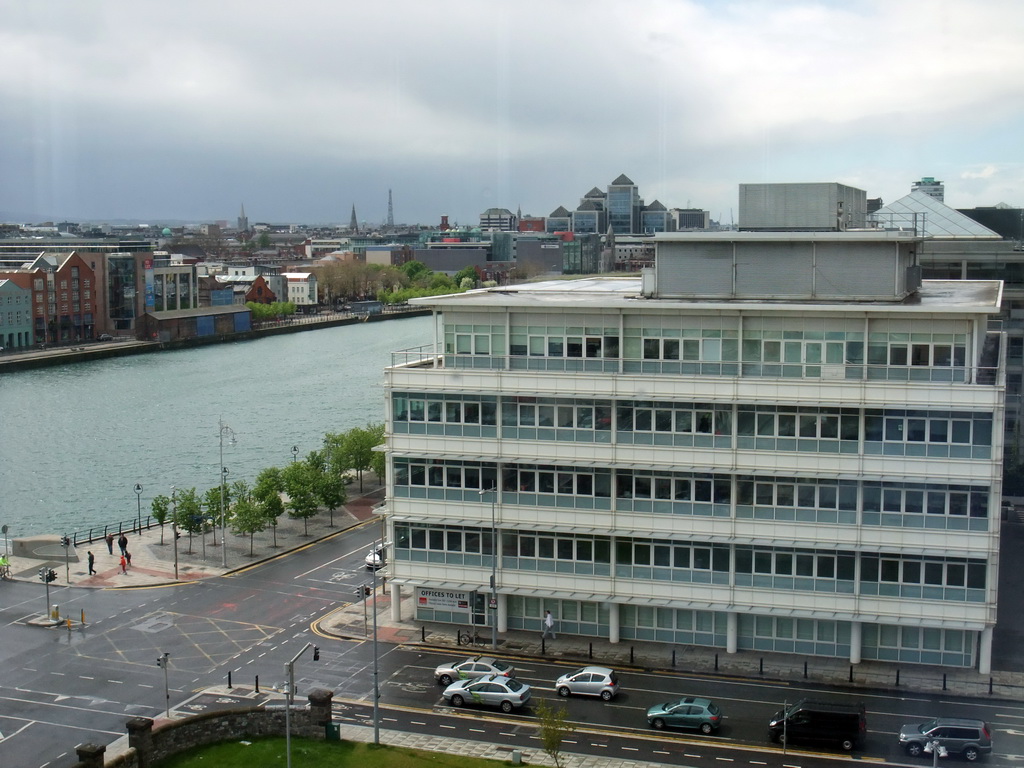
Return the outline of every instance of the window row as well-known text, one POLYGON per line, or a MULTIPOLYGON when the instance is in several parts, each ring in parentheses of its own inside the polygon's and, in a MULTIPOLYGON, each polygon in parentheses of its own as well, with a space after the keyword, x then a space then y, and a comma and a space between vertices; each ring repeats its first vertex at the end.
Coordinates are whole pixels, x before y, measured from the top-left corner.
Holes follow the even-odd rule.
POLYGON ((396 422, 426 422, 456 424, 476 424, 493 426, 497 424, 497 399, 492 397, 456 396, 435 395, 428 397, 421 395, 396 395, 393 399, 393 417, 396 422))

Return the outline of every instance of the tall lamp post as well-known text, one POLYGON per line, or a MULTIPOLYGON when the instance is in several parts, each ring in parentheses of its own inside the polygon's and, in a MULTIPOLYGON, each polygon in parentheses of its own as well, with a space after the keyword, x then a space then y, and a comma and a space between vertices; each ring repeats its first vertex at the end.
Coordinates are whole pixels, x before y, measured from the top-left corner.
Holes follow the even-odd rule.
POLYGON ((492 571, 490 579, 490 586, 489 609, 491 618, 492 640, 492 649, 497 649, 497 564, 499 545, 496 528, 496 503, 497 491, 496 486, 489 489, 480 489, 479 493, 482 500, 485 493, 491 492, 491 510, 492 558, 492 571))
POLYGON ((138 524, 137 532, 141 535, 141 494, 143 490, 143 486, 137 482, 134 487, 134 491, 137 496, 138 519, 137 526, 138 524))
POLYGON ((297 446, 298 445, 293 445, 292 449, 291 450, 293 458, 293 464, 297 459, 297 455, 299 450, 297 446))
POLYGON ((221 527, 222 567, 227 568, 226 539, 225 496, 225 486, 228 470, 224 465, 223 452, 225 434, 229 437, 230 444, 234 444, 235 438, 235 434, 232 428, 219 419, 218 423, 219 435, 220 457, 220 492, 220 519, 221 527))

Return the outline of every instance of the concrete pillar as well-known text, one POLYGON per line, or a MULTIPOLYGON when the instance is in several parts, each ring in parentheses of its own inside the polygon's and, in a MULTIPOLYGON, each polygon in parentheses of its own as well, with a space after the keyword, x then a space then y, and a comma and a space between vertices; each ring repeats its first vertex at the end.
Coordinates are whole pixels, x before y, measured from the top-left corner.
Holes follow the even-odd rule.
POLYGON ((508 604, 507 595, 499 593, 497 596, 497 629, 498 633, 506 633, 508 630, 508 604))
POLYGON ((80 768, 104 768, 104 755, 106 746, 89 743, 85 743, 76 747, 76 752, 78 759, 80 768))
POLYGON ((987 626, 979 633, 978 652, 978 673, 986 675, 991 674, 992 649, 993 637, 993 626, 987 626))
POLYGON ((726 652, 730 654, 736 654, 738 646, 738 614, 735 612, 727 612, 727 637, 726 652))
POLYGON ((850 664, 859 664, 862 660, 862 622, 856 621, 850 622, 850 664))
POLYGON ((136 750, 137 768, 147 768, 154 763, 152 736, 154 722, 151 718, 137 717, 129 720, 126 724, 129 746, 136 750))
POLYGON ((391 617, 392 621, 398 622, 402 620, 401 611, 401 585, 393 583, 390 585, 391 609, 391 617))
POLYGON ((609 611, 609 642, 614 644, 620 642, 620 633, 619 604, 614 602, 608 603, 609 611))

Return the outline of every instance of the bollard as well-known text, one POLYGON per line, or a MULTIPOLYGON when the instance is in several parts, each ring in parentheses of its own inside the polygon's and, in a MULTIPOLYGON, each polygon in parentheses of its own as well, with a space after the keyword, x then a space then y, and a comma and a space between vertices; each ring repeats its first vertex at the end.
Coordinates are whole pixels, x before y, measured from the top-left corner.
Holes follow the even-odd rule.
POLYGON ((850 664, 849 671, 849 682, 854 682, 853 666, 851 665, 850 664))
POLYGON ((421 625, 421 642, 425 642, 426 638, 425 631, 425 625, 421 625))
POLYGON ((260 692, 259 683, 259 677, 257 674, 255 677, 255 693, 259 693, 260 692))
POLYGON ((232 684, 232 672, 230 669, 228 672, 228 679, 227 684, 229 689, 233 687, 232 684))
POLYGON ((630 648, 630 663, 633 664, 634 662, 634 648, 632 645, 630 648))
POLYGON ((900 670, 898 667, 896 671, 895 686, 897 687, 901 686, 900 685, 900 670))
POLYGON ((991 676, 989 679, 988 693, 991 695, 993 692, 993 679, 991 676))
POLYGON ((803 676, 806 680, 808 676, 808 663, 806 660, 804 663, 804 667, 803 676))
POLYGON ((593 644, 591 641, 589 644, 589 658, 592 659, 593 657, 593 644))
POLYGON ((69 632, 71 631, 72 627, 71 619, 70 618, 66 618, 66 625, 69 632))
POLYGON ((546 654, 546 638, 542 636, 541 641, 542 639, 542 645, 541 650, 542 654, 546 654))
POLYGON ((759 661, 759 674, 763 674, 764 670, 763 665, 763 657, 761 657, 759 661))
POLYGON ((676 665, 676 651, 674 648, 672 651, 672 659, 671 663, 673 667, 676 665))
POLYGON ((85 625, 85 616, 84 609, 82 609, 81 614, 81 621, 82 625, 85 625))
POLYGON ((945 691, 947 690, 947 674, 943 672, 943 679, 942 690, 945 691))
POLYGON ((719 655, 717 652, 715 655, 715 662, 714 667, 715 671, 718 671, 719 667, 719 655))

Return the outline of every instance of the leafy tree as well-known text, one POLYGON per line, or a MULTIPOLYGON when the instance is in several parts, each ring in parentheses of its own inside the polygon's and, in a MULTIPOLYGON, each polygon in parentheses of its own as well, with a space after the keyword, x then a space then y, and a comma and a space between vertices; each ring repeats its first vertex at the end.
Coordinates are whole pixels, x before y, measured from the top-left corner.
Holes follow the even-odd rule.
MULTIPOLYGON (((202 502, 207 518, 215 521, 213 525, 214 530, 221 520, 222 500, 225 524, 230 521, 231 513, 231 488, 225 484, 223 487, 224 494, 222 498, 221 494, 222 486, 220 485, 208 489, 204 495, 202 502)), ((216 546, 216 534, 214 537, 214 543, 216 546)))
POLYGON ((194 487, 189 489, 178 491, 176 498, 176 512, 174 521, 178 528, 186 530, 189 535, 189 545, 188 554, 192 554, 193 534, 202 530, 204 524, 201 501, 194 487))
POLYGON ((230 484, 230 498, 226 495, 226 499, 229 498, 239 501, 248 500, 252 501, 252 489, 244 479, 239 479, 230 484))
POLYGON ((360 493, 363 489, 363 472, 371 468, 373 457, 373 448, 378 444, 376 435, 371 424, 365 429, 356 427, 345 432, 341 447, 344 464, 347 468, 354 470, 358 473, 360 484, 360 493))
POLYGON ((399 267, 409 280, 415 281, 428 275, 431 271, 426 265, 421 262, 414 260, 410 260, 399 267))
POLYGON ((151 508, 153 517, 160 526, 161 536, 160 544, 164 545, 164 525, 169 515, 171 503, 171 499, 163 495, 158 495, 152 499, 151 508))
POLYGON ((259 503, 247 497, 237 501, 232 510, 231 523, 231 531, 237 535, 248 535, 250 539, 250 557, 253 557, 253 538, 255 533, 264 531, 270 522, 265 510, 259 503))
POLYGON ((320 503, 328 508, 330 515, 330 527, 334 527, 333 516, 336 509, 345 503, 347 496, 345 485, 339 473, 333 472, 330 466, 325 465, 324 469, 319 475, 316 490, 320 503))
POLYGON ((308 519, 319 512, 319 498, 317 494, 317 482, 320 473, 306 461, 293 461, 281 473, 285 491, 289 498, 287 505, 289 517, 303 520, 304 526, 304 535, 308 535, 308 519))
POLYGON ((472 265, 468 265, 454 275, 453 282, 458 285, 462 286, 467 278, 473 281, 470 287, 475 286, 479 278, 479 273, 476 267, 472 265))
POLYGON ((284 489, 284 483, 281 470, 275 466, 262 470, 258 475, 251 495, 267 520, 268 524, 272 526, 274 534, 274 540, 273 547, 277 548, 276 535, 277 519, 286 511, 281 495, 284 489))
POLYGON ((539 723, 539 729, 542 745, 545 752, 554 763, 556 768, 562 768, 562 743, 565 737, 571 734, 576 728, 569 722, 566 708, 561 705, 553 705, 542 699, 535 709, 539 723))
POLYGON ((457 282, 460 291, 467 291, 472 289, 476 287, 476 283, 477 281, 473 278, 467 277, 457 282))
MULTIPOLYGON (((371 451, 370 469, 377 477, 380 483, 384 483, 386 478, 386 455, 380 451, 371 451)), ((368 425, 367 430, 371 435, 374 446, 380 446, 385 444, 384 423, 380 423, 368 425)))
POLYGON ((257 239, 257 244, 260 249, 266 249, 270 247, 271 243, 271 239, 269 233, 265 232, 261 232, 257 239))
POLYGON ((458 286, 456 282, 452 280, 449 276, 440 272, 431 275, 428 286, 431 290, 443 290, 456 291, 458 286))

